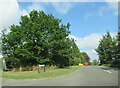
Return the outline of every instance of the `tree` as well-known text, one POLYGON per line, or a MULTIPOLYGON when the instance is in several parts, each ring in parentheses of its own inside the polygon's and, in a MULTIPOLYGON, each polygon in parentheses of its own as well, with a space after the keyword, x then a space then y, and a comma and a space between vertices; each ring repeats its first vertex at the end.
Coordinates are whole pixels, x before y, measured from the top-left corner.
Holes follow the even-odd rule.
POLYGON ((70 62, 70 59, 68 58, 74 59, 73 56, 76 57, 78 57, 78 53, 80 52, 77 46, 74 41, 74 40, 69 39, 68 36, 70 33, 69 29, 70 25, 69 23, 66 25, 65 25, 61 23, 61 19, 53 18, 55 17, 50 14, 46 15, 43 11, 38 11, 34 10, 29 13, 29 16, 21 16, 21 20, 19 23, 19 25, 11 25, 10 30, 11 31, 7 34, 6 35, 3 31, 2 42, 2 49, 6 63, 9 68, 24 67, 31 66, 39 64, 51 64, 56 65, 60 67, 68 66, 70 62))
POLYGON ((95 59, 92 61, 92 65, 97 65, 98 63, 97 59, 95 59))
POLYGON ((81 52, 82 62, 82 63, 87 62, 91 61, 90 60, 90 58, 86 52, 81 52))
POLYGON ((76 44, 74 39, 72 39, 71 42, 71 48, 69 52, 69 55, 71 55, 69 59, 69 64, 72 65, 78 65, 80 63, 89 62, 90 58, 89 57, 87 54, 88 53, 82 52, 80 52, 80 50, 76 44))
POLYGON ((112 51, 112 57, 113 57, 112 61, 111 66, 115 66, 113 65, 119 66, 120 62, 120 33, 118 33, 118 35, 114 38, 113 38, 112 51))
POLYGON ((107 32, 107 34, 103 36, 101 40, 100 39, 98 47, 99 48, 95 49, 99 56, 100 64, 112 64, 118 61, 118 48, 117 39, 116 38, 112 38, 109 32, 107 32))

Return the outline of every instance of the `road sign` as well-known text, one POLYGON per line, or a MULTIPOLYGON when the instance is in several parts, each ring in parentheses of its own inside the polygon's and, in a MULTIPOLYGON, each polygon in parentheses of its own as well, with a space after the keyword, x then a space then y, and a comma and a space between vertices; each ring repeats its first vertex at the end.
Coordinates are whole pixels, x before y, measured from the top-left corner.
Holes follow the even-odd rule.
POLYGON ((44 65, 39 65, 39 67, 42 66, 46 66, 44 65))
POLYGON ((40 67, 44 67, 44 73, 46 70, 45 69, 45 65, 38 65, 38 73, 40 73, 40 67))

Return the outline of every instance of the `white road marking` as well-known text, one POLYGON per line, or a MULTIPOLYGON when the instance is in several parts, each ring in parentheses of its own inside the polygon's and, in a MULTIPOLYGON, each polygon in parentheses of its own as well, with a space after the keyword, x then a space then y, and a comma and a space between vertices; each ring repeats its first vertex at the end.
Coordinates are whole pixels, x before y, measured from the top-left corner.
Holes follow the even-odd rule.
POLYGON ((107 70, 103 70, 109 73, 113 73, 107 70))

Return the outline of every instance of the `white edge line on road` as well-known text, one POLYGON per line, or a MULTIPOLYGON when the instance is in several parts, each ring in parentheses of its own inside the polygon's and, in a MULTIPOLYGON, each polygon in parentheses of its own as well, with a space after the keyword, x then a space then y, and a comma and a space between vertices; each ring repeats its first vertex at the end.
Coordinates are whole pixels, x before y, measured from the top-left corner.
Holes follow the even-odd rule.
POLYGON ((112 72, 105 70, 103 70, 109 73, 113 73, 112 72))

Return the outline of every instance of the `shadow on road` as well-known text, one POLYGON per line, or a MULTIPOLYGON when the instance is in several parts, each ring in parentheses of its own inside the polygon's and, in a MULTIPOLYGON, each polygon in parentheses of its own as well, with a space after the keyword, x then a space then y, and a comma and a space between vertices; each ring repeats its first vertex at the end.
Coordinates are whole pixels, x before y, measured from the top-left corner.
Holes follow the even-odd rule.
POLYGON ((120 70, 120 69, 112 67, 101 67, 101 69, 108 70, 113 70, 117 71, 120 70))

